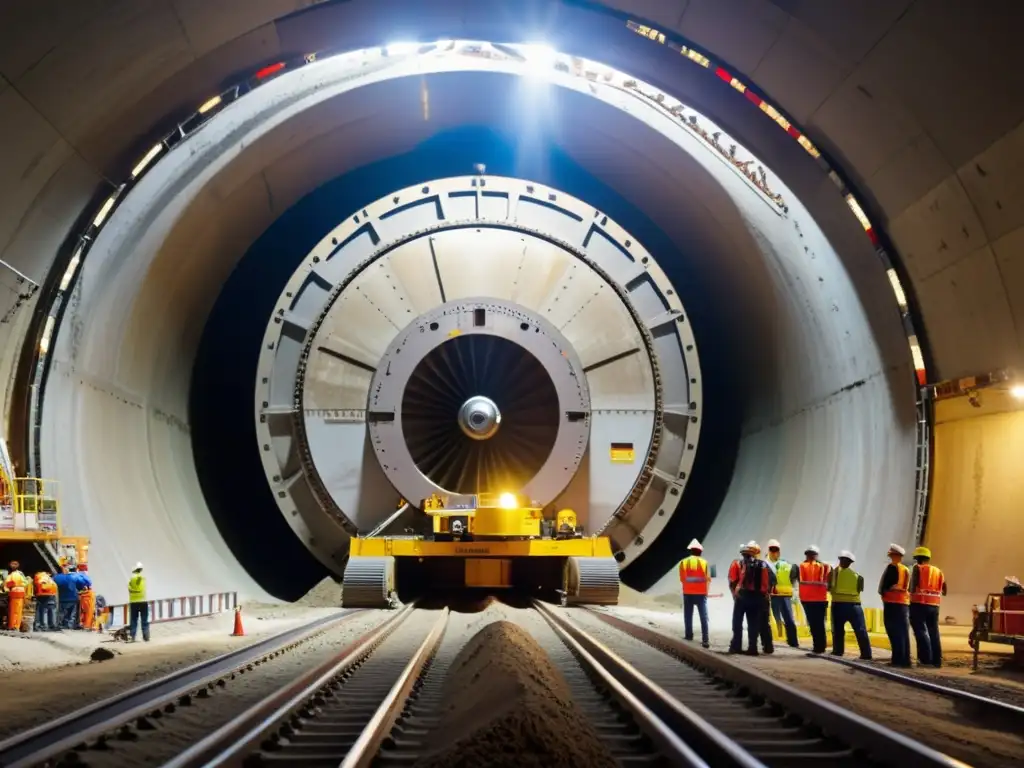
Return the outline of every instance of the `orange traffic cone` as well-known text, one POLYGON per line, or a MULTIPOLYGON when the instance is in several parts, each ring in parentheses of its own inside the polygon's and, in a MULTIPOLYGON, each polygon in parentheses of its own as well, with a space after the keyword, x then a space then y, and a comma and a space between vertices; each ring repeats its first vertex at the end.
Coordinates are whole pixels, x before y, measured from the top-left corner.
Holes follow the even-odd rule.
POLYGON ((231 636, 236 637, 244 636, 244 632, 241 615, 241 607, 237 606, 235 610, 234 621, 234 628, 231 636))

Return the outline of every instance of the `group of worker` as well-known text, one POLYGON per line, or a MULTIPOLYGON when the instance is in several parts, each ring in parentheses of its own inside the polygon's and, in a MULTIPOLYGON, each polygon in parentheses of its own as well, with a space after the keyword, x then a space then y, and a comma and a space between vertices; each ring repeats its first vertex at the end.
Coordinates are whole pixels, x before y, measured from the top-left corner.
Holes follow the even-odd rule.
MULTIPOLYGON (((768 540, 768 559, 762 559, 760 546, 754 540, 741 546, 740 557, 729 566, 728 583, 734 602, 730 653, 742 653, 744 620, 748 639, 747 654, 758 655, 758 641, 766 654, 774 651, 769 612, 784 630, 788 646, 799 648, 796 623, 793 615, 794 585, 811 634, 813 654, 824 654, 827 645, 826 618, 831 597, 832 655, 843 656, 846 626, 850 625, 858 644, 861 659, 871 660, 872 654, 861 601, 865 580, 853 567, 856 558, 850 551, 840 551, 836 567, 819 561, 820 551, 814 544, 806 548, 802 563, 790 563, 782 558, 780 541, 768 540)), ((919 664, 941 667, 942 655, 939 628, 939 606, 948 589, 942 571, 931 564, 931 550, 918 546, 913 553, 915 563, 911 569, 903 563, 905 548, 893 543, 887 551, 890 562, 881 575, 877 593, 882 597, 884 626, 892 649, 892 666, 908 668, 911 664, 910 635, 912 628, 916 641, 919 664)), ((694 538, 688 546, 690 554, 679 563, 679 575, 683 591, 685 639, 693 641, 693 610, 697 609, 701 625, 702 645, 709 648, 707 601, 712 576, 700 542, 694 538)))
MULTIPOLYGON (((98 612, 98 601, 86 564, 77 565, 62 559, 59 572, 41 570, 30 579, 22 572, 19 561, 12 561, 2 576, 2 589, 7 603, 6 620, 2 626, 10 631, 21 631, 26 601, 32 599, 35 603, 34 631, 51 631, 92 629, 98 612)), ((99 605, 100 610, 105 606, 99 605)))

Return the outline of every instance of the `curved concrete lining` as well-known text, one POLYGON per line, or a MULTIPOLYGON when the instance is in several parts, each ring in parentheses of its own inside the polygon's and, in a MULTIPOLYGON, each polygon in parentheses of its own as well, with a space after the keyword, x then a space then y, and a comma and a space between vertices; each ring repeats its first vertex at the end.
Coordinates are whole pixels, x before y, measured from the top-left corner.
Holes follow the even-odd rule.
MULTIPOLYGON (((428 76, 432 119, 422 119, 422 75, 378 82, 351 91, 313 82, 331 71, 326 65, 283 77, 228 108, 153 169, 121 204, 91 251, 56 346, 44 413, 44 467, 64 482, 65 520, 93 536, 97 578, 114 600, 134 559, 147 560, 155 591, 179 594, 235 588, 250 594, 259 592, 226 551, 198 490, 187 433, 186 404, 190 370, 199 334, 220 286, 245 249, 269 222, 320 181, 376 159, 393 155, 446 127, 472 123, 515 131, 508 108, 520 83, 506 73, 454 72, 428 76), (298 97, 292 77, 306 78, 307 95, 298 97)), ((707 542, 709 554, 722 562, 740 538, 770 534, 788 541, 816 538, 825 551, 842 546, 878 550, 909 533, 913 479, 913 401, 911 364, 888 282, 866 238, 828 181, 805 207, 780 183, 791 210, 783 217, 717 156, 667 117, 638 103, 627 116, 602 99, 564 83, 552 96, 550 138, 653 218, 693 260, 730 324, 745 339, 736 352, 734 376, 746 377, 747 428, 732 491, 707 542), (875 519, 877 499, 885 503, 884 523, 875 519)))

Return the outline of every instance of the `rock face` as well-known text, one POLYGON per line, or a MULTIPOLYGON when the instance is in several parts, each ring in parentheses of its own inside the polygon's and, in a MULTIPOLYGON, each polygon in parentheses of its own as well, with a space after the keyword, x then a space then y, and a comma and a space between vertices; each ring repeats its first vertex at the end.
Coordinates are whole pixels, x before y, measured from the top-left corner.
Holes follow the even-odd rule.
POLYGON ((590 724, 576 707, 566 682, 531 635, 513 623, 502 621, 490 624, 473 637, 453 662, 445 684, 441 718, 433 733, 430 752, 416 764, 421 768, 451 768, 477 766, 528 766, 612 768, 616 763, 590 724))

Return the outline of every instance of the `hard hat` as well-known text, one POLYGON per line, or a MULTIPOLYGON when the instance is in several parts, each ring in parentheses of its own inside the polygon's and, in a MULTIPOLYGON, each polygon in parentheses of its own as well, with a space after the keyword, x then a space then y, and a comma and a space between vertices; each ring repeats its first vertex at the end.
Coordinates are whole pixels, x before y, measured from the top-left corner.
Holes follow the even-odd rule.
POLYGON ((767 546, 769 549, 773 548, 777 548, 781 549, 781 545, 779 541, 775 539, 771 539, 767 542, 767 546))
POLYGON ((897 544, 893 543, 889 545, 888 554, 894 554, 905 555, 905 549, 901 546, 897 544))
POLYGON ((141 562, 137 562, 135 566, 134 571, 139 571, 143 569, 143 565, 141 562))
POLYGON ((929 548, 922 546, 920 546, 915 549, 913 553, 913 557, 920 557, 931 558, 931 552, 929 548))
POLYGON ((760 552, 760 546, 756 541, 750 540, 744 547, 745 550, 755 554, 760 552))
POLYGON ((817 555, 819 555, 820 551, 817 545, 812 544, 808 546, 805 550, 805 554, 810 553, 817 555))
POLYGON ((740 550, 739 550, 741 554, 746 554, 754 552, 754 546, 755 546, 753 542, 749 542, 740 546, 740 550))
POLYGON ((1015 576, 1009 576, 1004 579, 1009 584, 1018 586, 1022 586, 1020 580, 1015 576))
POLYGON ((839 559, 849 559, 852 563, 856 559, 852 552, 844 550, 839 553, 839 559))
POLYGON ((687 549, 691 549, 703 550, 701 543, 695 538, 688 544, 687 549))
POLYGON ((65 557, 60 557, 58 561, 58 565, 61 567, 65 566, 67 563, 67 558, 65 557))

